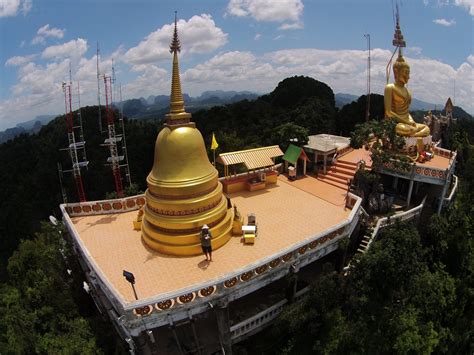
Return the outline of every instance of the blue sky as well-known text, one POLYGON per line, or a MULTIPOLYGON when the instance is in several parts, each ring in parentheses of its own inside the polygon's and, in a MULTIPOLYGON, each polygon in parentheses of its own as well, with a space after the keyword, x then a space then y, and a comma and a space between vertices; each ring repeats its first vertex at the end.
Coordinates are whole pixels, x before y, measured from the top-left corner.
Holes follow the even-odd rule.
POLYGON ((474 0, 246 0, 182 1, 80 0, 74 1, 0 0, 0 130, 42 114, 64 114, 64 98, 60 83, 68 78, 70 64, 75 89, 80 82, 81 104, 97 104, 97 87, 95 65, 96 42, 101 44, 101 72, 111 74, 112 57, 124 99, 170 93, 171 56, 167 50, 171 35, 174 10, 178 11, 178 27, 183 49, 180 56, 183 91, 195 96, 206 90, 248 90, 260 93, 270 92, 285 76, 307 75, 330 85, 334 91, 359 95, 365 93, 366 63, 366 41, 363 33, 370 33, 372 52, 372 92, 382 93, 385 82, 385 67, 391 55, 394 29, 392 3, 399 3, 402 29, 407 41, 405 55, 412 68, 409 86, 415 98, 434 103, 444 103, 448 96, 453 96, 456 80, 456 104, 474 113, 473 93, 474 81, 473 28, 474 0))

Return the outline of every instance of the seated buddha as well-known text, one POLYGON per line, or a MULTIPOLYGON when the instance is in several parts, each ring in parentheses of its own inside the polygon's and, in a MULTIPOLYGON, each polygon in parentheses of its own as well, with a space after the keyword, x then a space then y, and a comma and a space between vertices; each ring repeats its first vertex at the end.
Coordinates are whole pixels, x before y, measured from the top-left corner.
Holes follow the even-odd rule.
POLYGON ((410 67, 401 54, 401 52, 393 66, 393 70, 395 79, 395 83, 387 84, 384 91, 385 118, 392 119, 398 122, 396 126, 396 133, 401 136, 408 137, 424 137, 429 136, 430 130, 427 125, 416 123, 411 116, 409 112, 409 108, 411 103, 411 94, 405 85, 408 83, 410 71, 410 67))

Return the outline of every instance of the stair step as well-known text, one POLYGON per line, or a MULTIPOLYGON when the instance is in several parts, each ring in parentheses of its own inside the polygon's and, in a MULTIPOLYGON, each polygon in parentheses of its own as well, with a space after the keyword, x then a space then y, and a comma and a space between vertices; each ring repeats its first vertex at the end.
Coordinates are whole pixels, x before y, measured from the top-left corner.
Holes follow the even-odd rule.
POLYGON ((344 158, 341 158, 337 160, 337 163, 339 163, 354 167, 357 167, 358 163, 356 163, 349 161, 345 161, 344 158))
POLYGON ((357 251, 357 252, 361 253, 365 253, 365 249, 358 248, 357 251))
POLYGON ((347 185, 349 181, 349 179, 344 176, 337 175, 333 174, 325 174, 327 175, 323 175, 322 178, 330 180, 332 180, 341 184, 347 185))
POLYGON ((356 171, 347 168, 335 166, 334 165, 327 169, 327 173, 330 172, 337 173, 341 174, 346 175, 352 178, 355 174, 356 171))
POLYGON ((335 166, 339 166, 348 169, 352 170, 356 170, 358 166, 357 164, 350 163, 342 161, 337 161, 337 162, 332 165, 335 166))
POLYGON ((347 184, 342 184, 331 180, 325 179, 322 177, 317 177, 317 181, 318 179, 320 181, 336 187, 341 189, 345 191, 347 191, 348 187, 347 184))

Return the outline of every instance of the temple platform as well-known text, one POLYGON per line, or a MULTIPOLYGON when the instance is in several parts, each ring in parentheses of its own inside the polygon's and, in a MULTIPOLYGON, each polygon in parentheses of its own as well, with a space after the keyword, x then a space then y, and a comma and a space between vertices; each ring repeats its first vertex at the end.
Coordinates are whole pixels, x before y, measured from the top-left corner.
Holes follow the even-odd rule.
POLYGON ((276 184, 258 192, 244 191, 228 195, 243 216, 253 212, 256 216, 258 225, 258 235, 254 245, 244 245, 240 237, 234 237, 224 246, 213 252, 213 262, 208 264, 203 256, 187 257, 175 257, 158 253, 148 248, 141 239, 141 232, 133 229, 133 220, 136 216, 137 211, 109 214, 87 215, 71 217, 73 227, 82 244, 96 267, 120 297, 121 303, 126 304, 135 301, 131 286, 121 274, 124 269, 134 273, 136 281, 135 286, 139 300, 149 299, 160 295, 174 293, 193 285, 198 285, 213 279, 225 278, 235 271, 256 263, 311 237, 331 228, 348 219, 351 209, 345 207, 345 194, 336 188, 331 192, 331 186, 324 186, 325 189, 318 189, 316 185, 321 183, 310 177, 294 182, 287 182, 286 177, 281 176, 276 184))

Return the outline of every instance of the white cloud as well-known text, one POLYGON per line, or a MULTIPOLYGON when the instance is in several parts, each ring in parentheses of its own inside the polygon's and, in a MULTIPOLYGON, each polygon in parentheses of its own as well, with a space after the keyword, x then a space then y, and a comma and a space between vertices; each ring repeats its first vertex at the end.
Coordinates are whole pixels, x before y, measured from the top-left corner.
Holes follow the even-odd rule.
POLYGON ((420 55, 422 52, 422 48, 420 47, 414 46, 410 46, 412 47, 407 47, 406 49, 407 53, 411 53, 415 55, 420 55))
POLYGON ((58 45, 51 46, 44 49, 42 53, 42 58, 48 59, 55 58, 72 58, 76 59, 81 57, 87 50, 87 41, 81 38, 76 39, 78 40, 72 40, 68 42, 58 45))
POLYGON ((0 17, 4 17, 15 16, 20 12, 21 12, 25 15, 31 10, 32 4, 31 0, 0 0, 0 17))
POLYGON ((50 37, 54 38, 61 39, 64 37, 65 30, 64 29, 54 28, 55 27, 51 28, 49 24, 47 24, 37 30, 37 36, 30 42, 33 44, 44 44, 45 42, 45 38, 50 37))
MULTIPOLYGON (((183 53, 205 53, 210 52, 226 44, 228 35, 215 25, 211 15, 206 14, 198 15, 194 16, 187 21, 183 20, 178 20, 178 31, 183 53)), ((172 38, 174 24, 168 24, 151 33, 141 42, 137 46, 130 49, 125 53, 122 59, 127 63, 132 64, 142 64, 151 63, 169 58, 169 44, 172 38)))
POLYGON ((456 6, 460 6, 466 8, 469 12, 471 16, 474 16, 474 0, 454 0, 454 2, 456 6))
POLYGON ((474 16, 474 0, 423 0, 424 5, 426 6, 431 2, 435 3, 435 6, 441 7, 443 6, 447 6, 451 4, 455 6, 463 7, 464 8, 469 12, 471 16, 474 16))
POLYGON ((282 30, 286 30, 303 29, 304 27, 304 26, 302 22, 296 22, 294 23, 289 23, 291 24, 285 23, 281 25, 280 25, 278 29, 282 30))
POLYGON ((452 26, 456 24, 456 21, 454 19, 448 20, 441 18, 442 19, 437 19, 433 20, 434 23, 443 26, 448 27, 452 26))
POLYGON ((474 55, 469 55, 467 59, 468 62, 472 65, 474 65, 474 55))
POLYGON ((256 39, 256 41, 260 39, 261 38, 261 34, 259 33, 257 33, 254 38, 255 41, 256 39))
MULTIPOLYGON (((293 49, 276 51, 257 56, 250 52, 227 52, 219 54, 207 61, 185 71, 181 76, 183 91, 195 96, 208 89, 237 90, 248 90, 265 93, 273 90, 280 81, 287 77, 297 75, 306 75, 326 83, 336 92, 347 92, 360 95, 365 93, 366 85, 366 51, 343 50, 293 49)), ((423 58, 419 59, 406 57, 412 69, 409 86, 414 98, 433 103, 443 103, 452 93, 453 82, 456 77, 456 104, 462 106, 469 112, 474 112, 474 105, 472 101, 474 87, 473 83, 474 77, 473 67, 470 61, 474 61, 474 56, 467 58, 466 62, 457 69, 449 65, 436 60, 423 58)), ((372 49, 371 84, 373 92, 382 94, 386 83, 385 70, 387 62, 391 55, 390 50, 372 49)), ((392 72, 390 81, 394 79, 392 72)), ((147 96, 147 92, 139 96, 147 96)), ((164 89, 169 90, 165 83, 164 89)))
POLYGON ((123 98, 131 98, 146 97, 150 95, 163 94, 168 95, 170 92, 171 84, 170 79, 171 75, 166 70, 154 65, 145 65, 137 71, 144 72, 133 81, 123 86, 122 92, 123 94, 123 98))
POLYGON ((34 54, 31 54, 33 55, 23 56, 15 56, 10 58, 5 62, 5 66, 20 66, 28 63, 32 61, 38 55, 34 54))
POLYGON ((282 22, 286 21, 299 22, 302 14, 304 6, 301 0, 277 0, 279 1, 271 0, 230 0, 230 1, 227 7, 227 14, 239 17, 245 17, 249 16, 258 21, 277 22, 282 22))

